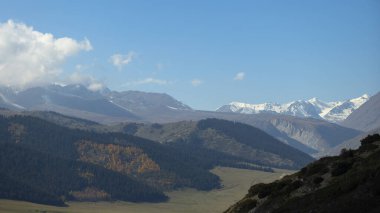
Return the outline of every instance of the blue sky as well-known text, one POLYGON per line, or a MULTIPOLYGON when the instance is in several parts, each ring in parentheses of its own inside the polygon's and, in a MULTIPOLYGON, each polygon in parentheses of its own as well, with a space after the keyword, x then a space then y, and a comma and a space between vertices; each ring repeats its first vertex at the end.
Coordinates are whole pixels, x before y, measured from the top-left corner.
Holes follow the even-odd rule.
POLYGON ((16 23, 22 23, 41 33, 50 33, 56 38, 67 37, 79 41, 88 40, 91 44, 92 49, 80 48, 59 63, 60 77, 69 76, 75 73, 88 77, 114 90, 137 90, 167 93, 196 109, 212 110, 231 101, 238 101, 250 103, 271 102, 284 102, 315 97, 328 101, 349 99, 366 93, 373 95, 380 90, 380 0, 328 0, 308 1, 300 0, 202 1, 163 0, 115 1, 110 0, 54 1, 34 1, 0 0, 0 23, 6 23, 9 19, 16 23))

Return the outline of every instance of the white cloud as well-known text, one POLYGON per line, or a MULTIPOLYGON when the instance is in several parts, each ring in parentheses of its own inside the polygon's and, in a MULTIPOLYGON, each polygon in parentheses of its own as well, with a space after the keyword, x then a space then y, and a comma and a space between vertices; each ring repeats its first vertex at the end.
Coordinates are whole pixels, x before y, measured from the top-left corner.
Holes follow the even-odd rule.
POLYGON ((98 91, 103 89, 104 88, 106 87, 101 83, 97 82, 94 82, 87 86, 88 89, 92 91, 98 91))
POLYGON ((136 81, 131 82, 127 82, 125 85, 137 85, 148 84, 152 84, 165 85, 169 83, 167 80, 164 80, 152 78, 148 78, 144 79, 136 81))
POLYGON ((115 54, 110 57, 110 62, 120 70, 126 65, 132 62, 136 55, 136 53, 132 51, 131 51, 125 55, 119 54, 115 54))
POLYGON ((69 76, 68 81, 69 84, 81 84, 85 86, 90 90, 93 91, 97 91, 101 90, 105 88, 105 85, 102 83, 98 81, 93 77, 89 75, 84 74, 79 72, 74 72, 69 76))
POLYGON ((234 78, 234 80, 243 80, 245 76, 245 73, 244 72, 240 72, 236 74, 234 78))
POLYGON ((88 39, 79 42, 69 37, 55 38, 51 33, 44 33, 37 31, 30 26, 10 20, 4 23, 0 23, 0 84, 18 88, 24 88, 32 86, 37 86, 50 83, 56 80, 61 72, 60 67, 68 57, 72 56, 81 51, 89 51, 93 49, 88 39))
POLYGON ((191 82, 191 84, 195 87, 196 87, 203 83, 201 80, 197 79, 193 79, 191 82))

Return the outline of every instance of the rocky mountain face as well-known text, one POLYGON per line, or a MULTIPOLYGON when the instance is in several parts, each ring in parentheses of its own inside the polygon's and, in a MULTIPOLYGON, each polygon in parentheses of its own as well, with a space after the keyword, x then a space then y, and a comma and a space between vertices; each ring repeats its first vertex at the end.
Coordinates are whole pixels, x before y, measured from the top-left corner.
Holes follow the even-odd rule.
POLYGON ((227 105, 225 105, 217 109, 216 111, 223 112, 229 112, 250 114, 267 113, 276 113, 300 117, 307 117, 327 120, 327 121, 336 123, 342 121, 348 117, 352 112, 358 108, 369 99, 369 96, 365 94, 363 96, 345 101, 324 102, 316 98, 311 99, 306 101, 302 100, 294 101, 289 103, 281 104, 274 103, 252 104, 243 103, 237 102, 233 102, 227 105))
POLYGON ((365 103, 358 109, 348 116, 347 119, 342 122, 342 125, 352 128, 357 129, 364 131, 370 131, 376 128, 380 128, 380 93, 377 93, 377 94, 373 96, 365 103))
POLYGON ((251 187, 245 197, 225 211, 227 213, 240 213, 252 212, 256 213, 267 212, 301 212, 324 212, 328 213, 333 212, 380 212, 380 206, 380 135, 377 134, 369 136, 361 141, 361 147, 357 150, 343 150, 339 156, 323 158, 310 164, 294 174, 286 176, 279 180, 268 184, 258 184, 251 187))
POLYGON ((270 122, 275 128, 289 137, 295 140, 299 141, 305 145, 313 149, 318 151, 318 153, 324 153, 328 151, 333 147, 338 145, 345 140, 350 139, 358 135, 361 132, 350 129, 343 128, 337 125, 331 124, 327 124, 323 122, 318 124, 318 121, 312 121, 309 123, 305 122, 289 121, 281 119, 272 119, 270 122))
POLYGON ((314 156, 325 152, 343 142, 357 136, 363 132, 354 129, 343 127, 339 125, 318 119, 306 118, 299 118, 299 117, 267 113, 254 114, 252 115, 232 113, 226 113, 224 114, 218 114, 219 118, 233 121, 237 121, 248 124, 263 130, 274 137, 285 143, 314 156))

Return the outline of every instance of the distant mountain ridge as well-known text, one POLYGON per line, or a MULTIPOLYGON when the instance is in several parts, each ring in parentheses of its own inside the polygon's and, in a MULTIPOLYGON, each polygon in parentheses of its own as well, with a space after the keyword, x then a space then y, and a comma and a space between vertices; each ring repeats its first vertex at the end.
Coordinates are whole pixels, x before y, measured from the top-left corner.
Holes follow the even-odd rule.
POLYGON ((239 158, 241 162, 247 162, 266 167, 288 168, 292 169, 297 168, 313 160, 311 157, 290 146, 283 143, 261 130, 250 125, 219 119, 207 119, 199 121, 183 121, 174 123, 162 124, 140 124, 134 123, 120 124, 114 127, 118 131, 140 137, 155 141, 184 150, 185 152, 194 153, 195 156, 204 154, 211 155, 218 161, 228 163, 224 166, 236 166, 235 163, 230 162, 229 158, 239 158))
POLYGON ((327 120, 327 121, 336 123, 342 121, 348 117, 353 111, 357 109, 369 99, 369 95, 365 94, 359 97, 344 101, 324 102, 316 98, 314 98, 307 100, 300 100, 287 103, 283 104, 273 103, 251 104, 238 102, 232 102, 229 104, 220 107, 215 111, 222 112, 229 112, 249 114, 256 114, 265 112, 268 113, 276 113, 300 117, 308 117, 327 120))
POLYGON ((129 120, 139 121, 143 117, 147 117, 153 114, 159 114, 164 115, 179 111, 192 111, 190 107, 178 101, 167 94, 132 91, 122 91, 124 92, 111 91, 107 88, 100 91, 91 91, 84 86, 77 84, 64 86, 55 84, 42 87, 37 87, 31 88, 21 91, 16 91, 7 87, 0 87, 0 107, 7 108, 13 110, 40 110, 55 111, 61 113, 105 123, 129 120))

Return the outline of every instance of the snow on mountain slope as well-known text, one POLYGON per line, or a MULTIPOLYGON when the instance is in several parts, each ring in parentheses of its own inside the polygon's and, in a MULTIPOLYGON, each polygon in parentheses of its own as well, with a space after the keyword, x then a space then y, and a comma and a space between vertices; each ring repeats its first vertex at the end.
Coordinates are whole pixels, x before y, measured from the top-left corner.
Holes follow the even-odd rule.
POLYGON ((249 104, 238 102, 233 102, 228 105, 226 105, 216 110, 218 111, 233 112, 249 114, 256 114, 262 112, 274 112, 279 113, 283 111, 284 111, 283 106, 279 104, 275 103, 252 104, 249 104), (225 109, 222 108, 225 107, 225 109))
POLYGON ((276 113, 290 115, 300 117, 310 117, 320 119, 324 119, 334 123, 343 121, 346 118, 355 110, 358 108, 369 99, 369 95, 365 94, 363 96, 345 101, 324 102, 316 98, 311 99, 306 101, 302 100, 295 101, 283 104, 273 103, 251 104, 244 103, 238 102, 232 102, 217 109, 216 111, 223 112, 231 112, 249 114, 256 114, 264 112, 269 113, 276 113))
POLYGON ((1 93, 0 94, 0 106, 4 106, 6 108, 14 109, 18 110, 22 110, 25 109, 25 108, 17 104, 12 102, 6 97, 1 93))
POLYGON ((323 118, 331 122, 340 122, 346 119, 353 111, 357 109, 369 99, 369 95, 365 94, 363 96, 345 101, 329 110, 329 112, 324 115, 323 118))
POLYGON ((329 102, 324 102, 314 97, 315 98, 313 98, 307 101, 310 103, 315 107, 319 114, 319 116, 323 117, 333 108, 343 103, 341 101, 329 102))
POLYGON ((297 100, 299 101, 292 102, 286 107, 284 112, 281 113, 285 114, 300 117, 307 117, 318 118, 320 119, 318 112, 314 106, 314 105, 308 102, 309 101, 297 100))

